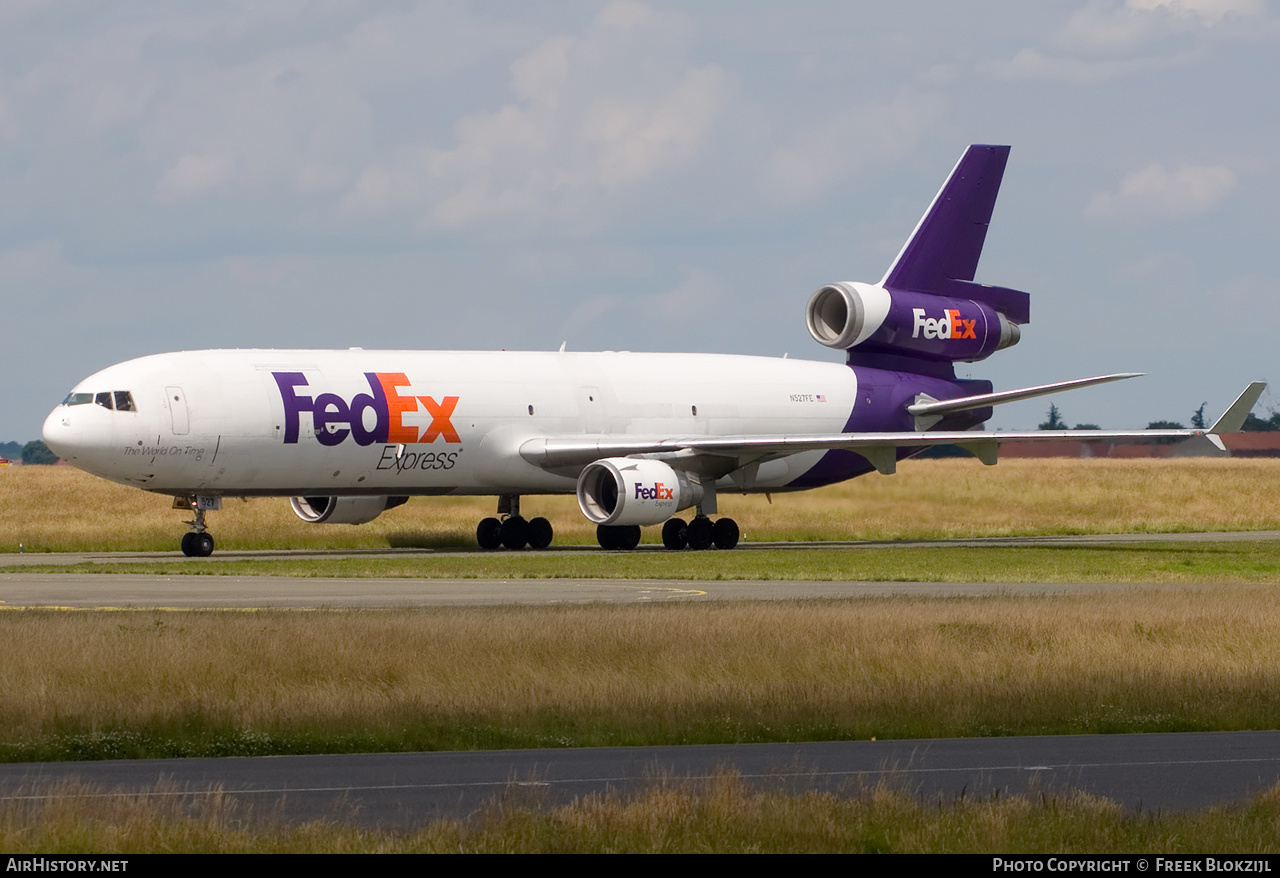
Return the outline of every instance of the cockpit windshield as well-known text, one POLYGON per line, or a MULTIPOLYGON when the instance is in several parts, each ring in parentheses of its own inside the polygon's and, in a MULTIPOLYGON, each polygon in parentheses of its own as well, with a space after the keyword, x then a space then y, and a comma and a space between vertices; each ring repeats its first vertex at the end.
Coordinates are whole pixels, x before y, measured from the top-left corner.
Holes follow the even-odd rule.
POLYGON ((95 393, 81 392, 71 392, 63 401, 62 405, 73 406, 94 403, 110 410, 126 412, 135 412, 136 408, 130 391, 104 391, 95 393))

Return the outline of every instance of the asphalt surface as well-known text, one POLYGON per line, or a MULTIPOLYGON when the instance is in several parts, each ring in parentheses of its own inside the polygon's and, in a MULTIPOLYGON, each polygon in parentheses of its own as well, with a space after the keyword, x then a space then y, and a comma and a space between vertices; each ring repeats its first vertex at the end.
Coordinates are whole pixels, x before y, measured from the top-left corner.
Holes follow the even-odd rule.
POLYGON ((37 796, 109 796, 132 792, 164 799, 196 800, 216 792, 256 815, 288 821, 331 819, 370 826, 407 827, 437 816, 464 818, 482 812, 487 804, 553 806, 589 794, 613 791, 628 794, 661 783, 702 782, 729 770, 757 788, 792 791, 817 790, 855 796, 881 784, 930 801, 1068 793, 1075 790, 1106 797, 1136 811, 1176 811, 1244 800, 1280 782, 1280 731, 1131 735, 1026 737, 669 747, 608 748, 23 764, 0 765, 0 799, 30 799, 37 796))
MULTIPOLYGON (((92 564, 178 560, 197 571, 205 559, 187 559, 176 553, 108 553, 0 554, 0 607, 136 608, 373 607, 408 607, 486 605, 529 605, 590 602, 637 603, 682 600, 767 600, 899 594, 917 595, 1048 594, 1079 590, 1179 589, 1185 586, 1167 584, 826 582, 793 580, 729 581, 568 579, 529 580, 328 578, 259 576, 166 576, 92 573, 92 564), (84 573, 3 573, 6 566, 87 565, 84 573)), ((1162 542, 1251 541, 1280 539, 1280 530, 1218 533, 1092 535, 941 540, 838 542, 795 544, 745 544, 736 551, 783 547, 800 552, 839 548, 874 550, 886 547, 936 547, 1124 544, 1162 542)), ((219 552, 216 559, 399 558, 443 554, 434 550, 400 549, 316 552, 219 552)), ((563 554, 600 552, 594 548, 568 547, 556 551, 563 554)))

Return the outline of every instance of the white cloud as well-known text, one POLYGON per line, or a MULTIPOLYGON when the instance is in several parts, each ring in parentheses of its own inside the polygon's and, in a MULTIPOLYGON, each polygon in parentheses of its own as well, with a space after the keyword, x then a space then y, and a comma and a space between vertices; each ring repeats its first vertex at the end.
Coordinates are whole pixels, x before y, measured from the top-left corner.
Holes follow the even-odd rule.
POLYGON ((1119 53, 1131 52, 1149 43, 1175 35, 1201 32, 1226 24, 1242 24, 1266 15, 1266 5, 1260 0, 1129 0, 1121 5, 1094 1, 1073 14, 1057 36, 1055 41, 1063 48, 1088 52, 1119 53))
POLYGON ((1150 12, 1165 12, 1177 18, 1193 19, 1206 26, 1212 26, 1229 17, 1246 18, 1260 16, 1266 13, 1266 0, 1126 0, 1126 6, 1134 10, 1150 12))
POLYGON ((157 193, 162 199, 177 198, 201 194, 228 178, 231 173, 233 165, 231 157, 224 153, 210 153, 201 155, 184 155, 165 172, 159 184, 157 193))
POLYGON ((1117 192, 1095 192, 1086 208, 1086 215, 1109 216, 1130 212, 1169 217, 1182 217, 1205 212, 1213 208, 1235 188, 1238 182, 1235 173, 1223 165, 1201 166, 1184 164, 1171 171, 1157 163, 1128 174, 1121 182, 1117 192))
POLYGON ((990 65, 994 73, 999 79, 1014 80, 1031 80, 1088 84, 1100 82, 1141 70, 1176 63, 1180 59, 1115 59, 1083 58, 1049 53, 1036 48, 1026 48, 1019 51, 1011 60, 990 65))
POLYGON ((830 118, 798 134, 789 145, 777 151, 769 161, 766 173, 770 188, 787 199, 805 199, 819 196, 866 163, 892 158, 914 148, 932 120, 939 112, 938 101, 934 96, 903 93, 890 102, 859 107, 830 118))
POLYGON ((517 100, 494 110, 469 114, 455 123, 452 147, 419 146, 403 150, 395 159, 365 167, 352 188, 346 206, 356 214, 375 215, 406 209, 426 228, 459 228, 490 217, 559 218, 575 215, 609 195, 634 188, 694 159, 720 116, 732 88, 728 75, 717 65, 694 66, 685 59, 692 24, 684 15, 657 11, 638 3, 621 0, 603 8, 581 37, 554 35, 512 63, 510 89, 517 100))
POLYGON ((992 65, 1000 78, 1094 83, 1141 70, 1183 63, 1193 58, 1184 41, 1175 45, 1169 42, 1176 37, 1239 39, 1253 38, 1268 11, 1264 0, 1126 0, 1122 4, 1111 0, 1093 0, 1074 12, 1049 40, 1053 48, 1027 47, 1017 52, 1012 60, 992 65))

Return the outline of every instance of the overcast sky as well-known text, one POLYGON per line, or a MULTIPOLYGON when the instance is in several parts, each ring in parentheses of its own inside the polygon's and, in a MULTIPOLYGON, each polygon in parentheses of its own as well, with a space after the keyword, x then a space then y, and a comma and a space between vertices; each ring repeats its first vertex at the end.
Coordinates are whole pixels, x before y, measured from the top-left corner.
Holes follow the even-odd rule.
MULTIPOLYGON (((1056 398, 1065 420, 1125 429, 1167 418, 1185 421, 1204 400, 1213 417, 1251 380, 1274 378, 1280 317, 1280 97, 1280 22, 1265 0, 1109 0, 1062 2, 427 2, 128 3, 8 0, 0 4, 0 327, 0 440, 37 438, 43 417, 81 377, 115 362, 159 351, 221 347, 314 347, 629 350, 729 352, 839 360, 808 337, 802 311, 811 291, 832 280, 878 280, 967 143, 1014 145, 977 280, 1030 291, 1033 315, 1018 346, 959 370, 1007 388, 1116 371, 1147 371, 1147 377, 1056 398)), ((1034 428, 1049 403, 1042 399, 998 408, 995 427, 1034 428)), ((1257 410, 1280 404, 1277 387, 1257 410)))

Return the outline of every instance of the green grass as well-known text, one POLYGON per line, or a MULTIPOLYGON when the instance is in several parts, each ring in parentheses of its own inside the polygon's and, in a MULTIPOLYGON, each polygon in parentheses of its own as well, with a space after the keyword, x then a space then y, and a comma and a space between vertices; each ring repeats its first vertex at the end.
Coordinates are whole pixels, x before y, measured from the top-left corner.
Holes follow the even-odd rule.
POLYGON ((929 582, 1280 583, 1280 541, 1234 541, 1226 542, 1040 546, 789 548, 694 552, 651 551, 624 553, 595 550, 552 552, 470 552, 412 553, 403 557, 341 558, 314 557, 235 560, 174 558, 162 561, 124 562, 110 561, 0 568, 3 572, 168 575, 503 579, 583 578, 619 579, 886 581, 929 582))

